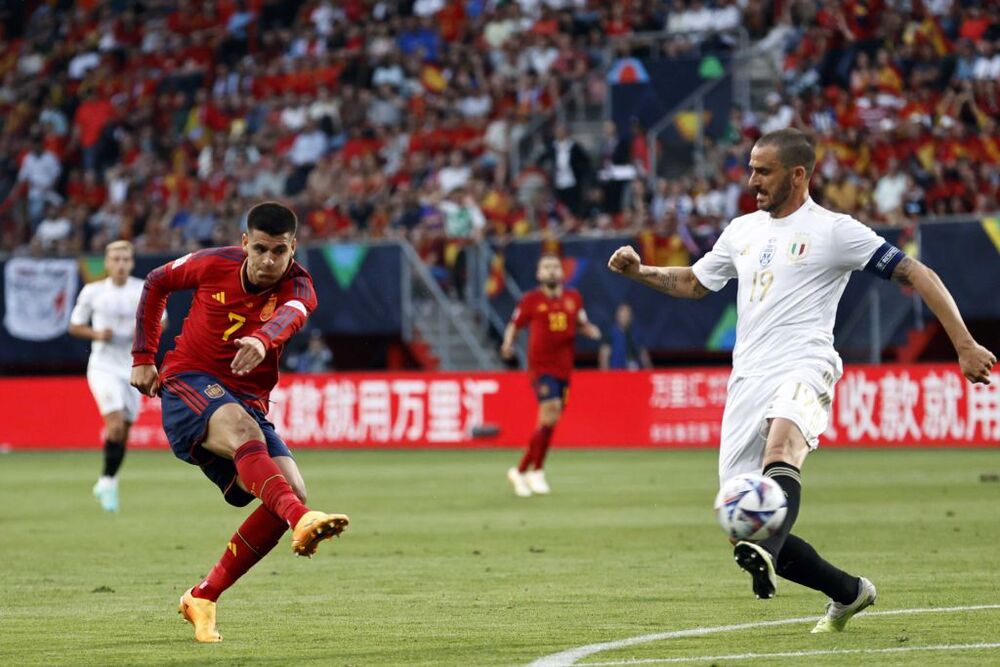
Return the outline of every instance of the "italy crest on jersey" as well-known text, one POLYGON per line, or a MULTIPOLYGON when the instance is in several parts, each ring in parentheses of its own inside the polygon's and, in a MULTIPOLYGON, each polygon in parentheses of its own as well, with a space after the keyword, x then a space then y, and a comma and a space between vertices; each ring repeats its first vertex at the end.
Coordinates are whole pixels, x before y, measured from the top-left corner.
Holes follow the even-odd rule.
POLYGON ((767 242, 765 246, 761 251, 759 257, 759 262, 761 267, 767 267, 772 263, 776 250, 777 244, 777 240, 772 237, 767 242))
POLYGON ((810 246, 809 239, 809 235, 800 234, 795 236, 788 246, 787 255, 790 262, 795 263, 799 262, 805 258, 809 251, 810 246))

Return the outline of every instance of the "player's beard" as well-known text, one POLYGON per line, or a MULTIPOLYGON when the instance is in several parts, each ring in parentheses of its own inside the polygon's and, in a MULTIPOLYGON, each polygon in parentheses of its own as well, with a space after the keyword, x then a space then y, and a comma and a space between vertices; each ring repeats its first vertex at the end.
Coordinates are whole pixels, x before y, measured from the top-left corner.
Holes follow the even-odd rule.
POLYGON ((560 280, 547 280, 542 282, 544 288, 549 291, 554 291, 558 288, 560 284, 560 280))
POLYGON ((791 195, 792 185, 791 175, 780 183, 777 188, 768 192, 769 202, 767 206, 760 208, 766 212, 773 213, 781 208, 787 201, 791 195))

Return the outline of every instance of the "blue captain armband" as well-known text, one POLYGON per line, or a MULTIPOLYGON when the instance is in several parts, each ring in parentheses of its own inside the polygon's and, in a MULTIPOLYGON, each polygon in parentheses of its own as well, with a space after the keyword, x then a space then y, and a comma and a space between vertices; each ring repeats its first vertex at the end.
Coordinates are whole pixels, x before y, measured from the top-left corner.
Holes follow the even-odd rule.
POLYGON ((894 269, 906 255, 900 249, 885 241, 874 253, 864 268, 864 271, 874 274, 882 278, 887 280, 891 279, 894 269))

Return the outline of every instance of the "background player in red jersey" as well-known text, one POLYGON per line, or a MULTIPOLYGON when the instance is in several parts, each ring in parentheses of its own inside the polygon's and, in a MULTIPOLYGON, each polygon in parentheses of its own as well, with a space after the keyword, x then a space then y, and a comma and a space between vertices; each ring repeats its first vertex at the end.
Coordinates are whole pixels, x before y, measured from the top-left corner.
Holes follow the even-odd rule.
POLYGON ((242 508, 258 497, 263 504, 255 509, 231 538, 222 557, 202 582, 182 595, 179 611, 194 626, 196 640, 206 642, 222 641, 216 626, 216 599, 275 546, 290 526, 294 553, 311 557, 320 542, 344 531, 349 517, 308 510, 304 482, 290 451, 266 417, 268 397, 278 379, 278 359, 287 340, 302 326, 317 303, 311 278, 304 268, 293 260, 297 222, 294 212, 279 203, 265 202, 250 209, 241 246, 206 250, 189 254, 150 272, 137 311, 131 384, 147 395, 161 394, 164 431, 177 458, 200 467, 205 475, 220 487, 227 502, 242 508), (194 288, 193 302, 180 334, 158 373, 154 360, 161 332, 160 317, 170 292, 194 288))
POLYGON ((539 402, 538 425, 518 466, 508 469, 508 477, 517 496, 528 497, 533 493, 547 494, 550 490, 543 471, 544 462, 555 426, 563 410, 574 360, 574 341, 579 325, 581 334, 596 340, 602 338, 599 329, 589 321, 583 306, 583 298, 576 289, 563 289, 563 273, 560 257, 547 254, 540 258, 536 276, 541 287, 524 294, 505 330, 501 351, 503 358, 510 359, 514 354, 514 344, 518 331, 526 326, 529 330, 528 365, 536 395, 539 402))

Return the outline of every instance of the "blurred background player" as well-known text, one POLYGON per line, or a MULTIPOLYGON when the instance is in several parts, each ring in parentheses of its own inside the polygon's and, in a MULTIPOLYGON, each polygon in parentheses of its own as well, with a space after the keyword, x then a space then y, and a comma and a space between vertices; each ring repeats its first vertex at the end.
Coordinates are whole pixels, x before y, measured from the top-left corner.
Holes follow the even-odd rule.
POLYGON ((130 275, 135 265, 133 245, 127 241, 115 241, 106 246, 104 266, 107 278, 87 284, 81 291, 70 317, 69 335, 93 341, 87 368, 87 380, 104 422, 104 470, 93 488, 93 493, 105 511, 115 512, 119 511, 118 472, 122 464, 130 430, 139 411, 140 393, 129 384, 132 346, 136 311, 143 288, 143 281, 130 275))
POLYGON ((829 423, 834 386, 843 373, 842 360, 832 345, 836 309, 852 271, 862 270, 913 288, 939 320, 955 348, 963 375, 971 382, 988 383, 995 356, 972 338, 948 290, 932 270, 904 253, 854 218, 819 207, 809 196, 809 182, 817 159, 810 139, 798 129, 783 129, 763 135, 751 150, 749 188, 755 194, 758 211, 732 220, 710 252, 690 267, 655 267, 642 265, 634 248, 621 246, 609 260, 609 269, 674 297, 698 298, 723 288, 730 279, 739 279, 737 337, 721 430, 719 476, 722 483, 742 473, 761 472, 778 483, 787 497, 788 513, 780 532, 758 543, 741 541, 734 545, 734 560, 751 576, 753 592, 762 600, 775 596, 777 575, 826 594, 830 600, 825 614, 813 629, 814 633, 842 631, 852 616, 876 601, 876 588, 869 580, 849 574, 823 559, 808 542, 790 533, 799 511, 801 491, 800 470, 809 452, 816 448, 829 423))
POLYGON ((527 327, 529 331, 528 366, 539 405, 537 427, 518 466, 508 469, 508 479, 519 497, 529 497, 532 493, 547 494, 550 490, 543 471, 543 466, 554 429, 564 407, 574 360, 574 342, 578 326, 581 334, 598 341, 601 335, 599 329, 587 319, 582 296, 577 290, 563 288, 563 272, 560 257, 548 254, 540 257, 536 276, 540 286, 524 294, 504 332, 501 353, 505 359, 513 358, 516 337, 520 329, 527 327))
POLYGON ((603 370, 615 369, 626 370, 634 370, 651 368, 652 364, 648 350, 637 342, 632 329, 633 319, 633 309, 628 303, 620 303, 616 309, 614 323, 606 333, 599 350, 599 367, 603 370))
POLYGON ((348 516, 308 510, 304 482, 289 449, 266 417, 270 392, 278 381, 278 360, 287 340, 302 327, 316 305, 312 278, 294 259, 297 218, 289 208, 275 202, 263 202, 250 209, 241 247, 226 247, 194 252, 150 272, 138 310, 133 356, 132 385, 148 395, 161 394, 164 431, 177 458, 197 466, 219 487, 228 503, 242 508, 258 497, 262 502, 233 535, 220 560, 198 585, 182 594, 179 611, 194 627, 197 642, 216 642, 222 639, 216 627, 216 600, 277 544, 283 534, 292 526, 292 549, 297 555, 312 556, 320 542, 342 532, 348 524, 348 516), (158 373, 154 360, 161 332, 158 322, 170 292, 194 288, 193 302, 180 334, 158 373))

